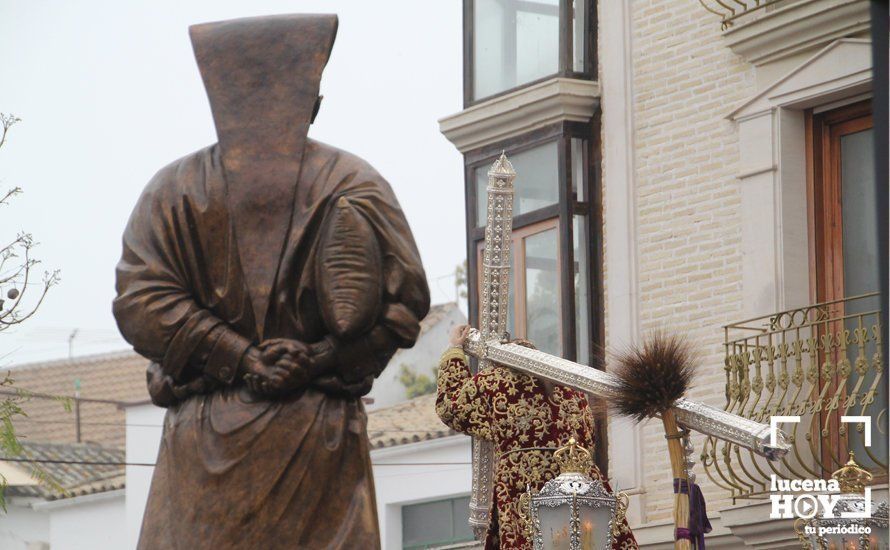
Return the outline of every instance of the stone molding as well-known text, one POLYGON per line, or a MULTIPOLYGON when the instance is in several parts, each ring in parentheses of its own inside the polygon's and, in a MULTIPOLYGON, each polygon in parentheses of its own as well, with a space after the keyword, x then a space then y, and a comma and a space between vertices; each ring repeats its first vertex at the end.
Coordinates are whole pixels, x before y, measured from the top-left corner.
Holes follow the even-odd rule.
POLYGON ((871 44, 870 40, 845 38, 834 41, 766 88, 736 107, 727 117, 738 122, 761 115, 779 107, 800 109, 812 107, 829 102, 870 92, 872 79, 871 44))
POLYGON ((462 153, 497 143, 554 123, 566 121, 589 122, 599 104, 600 88, 598 82, 557 77, 472 106, 458 113, 439 119, 440 132, 462 153))
POLYGON ((837 39, 868 31, 870 27, 869 1, 865 0, 801 0, 772 11, 766 11, 750 21, 738 22, 723 33, 727 46, 750 63, 759 66, 786 58, 807 50, 821 47, 837 39))
POLYGON ((769 312, 804 306, 810 303, 810 272, 800 268, 809 264, 809 236, 807 208, 805 134, 804 110, 843 101, 855 100, 871 90, 872 81, 870 41, 857 39, 840 39, 825 47, 816 54, 734 109, 727 118, 737 123, 739 138, 739 162, 737 176, 741 185, 742 210, 746 213, 742 218, 742 253, 744 258, 742 274, 743 315, 754 317, 769 312))

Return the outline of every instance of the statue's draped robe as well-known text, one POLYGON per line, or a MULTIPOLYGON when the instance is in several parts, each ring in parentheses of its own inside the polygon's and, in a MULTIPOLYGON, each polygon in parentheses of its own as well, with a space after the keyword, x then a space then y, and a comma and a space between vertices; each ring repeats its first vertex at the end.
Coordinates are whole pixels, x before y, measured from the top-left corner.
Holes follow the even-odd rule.
MULTIPOLYGON (((525 550, 531 547, 520 512, 519 499, 529 486, 537 490, 560 473, 552 453, 572 437, 583 447, 591 449, 595 446, 593 416, 584 393, 563 386, 554 386, 549 395, 538 380, 526 374, 498 365, 475 375, 471 374, 465 354, 461 349, 451 348, 443 354, 438 367, 436 409, 442 421, 455 430, 493 442, 497 456, 492 516, 493 520, 486 534, 485 550, 525 550)), ((612 545, 613 550, 627 550, 639 548, 625 519, 619 526, 620 534, 612 545)), ((594 464, 588 474, 595 479, 602 479, 599 469, 594 464)), ((606 487, 611 491, 607 480, 603 480, 606 487)))
MULTIPOLYGON (((311 344, 329 335, 319 314, 313 275, 320 226, 326 213, 340 197, 346 197, 370 223, 380 244, 384 270, 384 311, 378 323, 390 329, 402 345, 410 345, 429 306, 429 295, 420 259, 407 224, 389 185, 363 160, 310 139, 305 146, 299 180, 279 199, 294 204, 287 237, 275 269, 274 286, 268 289, 268 309, 263 324, 255 321, 249 291, 240 263, 254 250, 238 250, 227 195, 227 185, 216 144, 164 167, 147 186, 133 213, 125 233, 114 310, 121 332, 139 353, 151 359, 177 385, 200 379, 224 381, 169 406, 139 543, 139 549, 254 548, 354 549, 379 547, 379 539, 365 415, 360 398, 329 395, 312 387, 283 399, 268 400, 252 394, 233 375, 247 347, 271 338, 292 338, 311 344)), ((255 246, 267 246, 260 235, 252 236, 255 246)), ((341 373, 351 365, 339 365, 341 373)))

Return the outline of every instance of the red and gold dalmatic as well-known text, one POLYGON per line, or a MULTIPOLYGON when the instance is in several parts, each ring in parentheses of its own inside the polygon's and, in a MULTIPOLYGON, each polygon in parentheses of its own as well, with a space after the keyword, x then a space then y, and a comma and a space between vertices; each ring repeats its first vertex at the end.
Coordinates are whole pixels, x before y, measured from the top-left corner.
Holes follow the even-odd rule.
MULTIPOLYGON (((438 375, 437 413, 443 422, 455 430, 494 442, 497 454, 493 518, 485 542, 485 550, 531 548, 519 510, 519 498, 529 486, 539 491, 545 482, 559 475, 558 466, 552 458, 553 452, 572 437, 582 446, 592 450, 595 443, 592 413, 584 394, 563 386, 554 386, 549 394, 541 383, 533 377, 498 365, 475 375, 471 374, 465 353, 460 348, 449 348, 440 359, 438 375)), ((639 548, 625 520, 620 526, 621 534, 613 544, 615 550, 639 548)), ((603 479, 595 464, 589 475, 595 479, 603 479)))

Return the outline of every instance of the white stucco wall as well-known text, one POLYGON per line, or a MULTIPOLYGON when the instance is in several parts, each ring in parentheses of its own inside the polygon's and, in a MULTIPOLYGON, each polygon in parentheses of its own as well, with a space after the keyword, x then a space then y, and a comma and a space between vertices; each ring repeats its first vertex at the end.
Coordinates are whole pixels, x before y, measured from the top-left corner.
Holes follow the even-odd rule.
POLYGON ((126 548, 127 529, 125 523, 124 490, 102 493, 53 501, 44 501, 40 499, 11 499, 6 514, 0 514, 0 550, 117 550, 126 548))
POLYGON ((402 548, 402 534, 401 509, 403 505, 469 495, 471 490, 471 445, 469 436, 457 435, 451 437, 376 450, 371 453, 375 485, 377 508, 381 531, 382 550, 398 550, 402 548), (432 463, 437 465, 416 465, 416 463, 432 463), (412 463, 402 466, 393 466, 400 463, 412 463))
POLYGON ((10 498, 7 504, 7 510, 5 514, 0 511, 0 549, 7 550, 31 550, 40 548, 39 543, 49 543, 50 537, 49 515, 45 512, 36 511, 32 509, 31 504, 35 499, 10 498))
POLYGON ((375 401, 365 408, 370 411, 379 408, 391 406, 407 400, 405 388, 399 381, 401 365, 405 365, 418 374, 424 374, 434 380, 433 371, 437 365, 439 357, 448 345, 448 335, 453 326, 466 323, 466 318, 459 308, 455 307, 436 324, 421 335, 414 347, 400 350, 394 355, 386 369, 375 382, 372 391, 367 395, 375 401))
POLYGON ((126 441, 126 454, 129 465, 126 469, 126 485, 125 516, 123 520, 126 525, 126 548, 135 548, 137 542, 154 468, 138 464, 155 464, 161 437, 164 417, 166 410, 150 404, 142 404, 128 407, 126 411, 127 432, 126 441))
POLYGON ((124 490, 114 491, 44 503, 35 506, 38 510, 49 512, 50 550, 113 550, 126 548, 126 526, 124 520, 124 490))

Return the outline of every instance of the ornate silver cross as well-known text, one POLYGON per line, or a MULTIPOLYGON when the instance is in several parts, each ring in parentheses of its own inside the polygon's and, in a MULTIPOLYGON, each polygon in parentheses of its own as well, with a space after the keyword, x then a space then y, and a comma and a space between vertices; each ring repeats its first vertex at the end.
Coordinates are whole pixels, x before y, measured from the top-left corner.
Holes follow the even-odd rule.
MULTIPOLYGON (((518 345, 505 342, 511 272, 510 252, 515 171, 503 152, 489 170, 487 218, 482 268, 481 307, 480 329, 472 330, 465 346, 465 351, 478 359, 480 371, 491 367, 492 363, 502 364, 532 375, 606 399, 613 396, 617 381, 609 373, 518 345)), ((689 399, 681 399, 675 405, 674 411, 677 421, 687 429, 737 444, 771 460, 778 460, 789 451, 783 432, 776 428, 774 438, 770 426, 689 399)), ((473 475, 469 522, 480 541, 489 527, 495 474, 495 454, 493 444, 474 437, 472 449, 473 475)))

